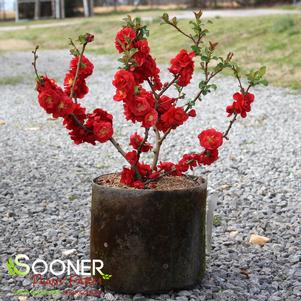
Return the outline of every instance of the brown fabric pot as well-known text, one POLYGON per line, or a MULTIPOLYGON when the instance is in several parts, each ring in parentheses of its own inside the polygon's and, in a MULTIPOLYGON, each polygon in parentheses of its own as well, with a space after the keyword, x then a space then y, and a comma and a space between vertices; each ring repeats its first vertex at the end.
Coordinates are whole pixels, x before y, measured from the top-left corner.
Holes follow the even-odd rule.
POLYGON ((105 282, 105 287, 118 293, 159 293, 192 287, 200 281, 205 271, 205 232, 207 185, 206 181, 199 179, 199 187, 168 191, 140 190, 108 187, 96 184, 95 178, 92 189, 91 228, 91 259, 101 259, 104 263, 103 271, 112 275, 111 279, 105 282))

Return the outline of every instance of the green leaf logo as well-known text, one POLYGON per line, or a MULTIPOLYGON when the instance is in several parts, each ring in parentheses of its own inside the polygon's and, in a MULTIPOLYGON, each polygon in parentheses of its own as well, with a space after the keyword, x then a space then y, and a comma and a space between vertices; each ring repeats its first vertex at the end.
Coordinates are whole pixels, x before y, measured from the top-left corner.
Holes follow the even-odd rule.
POLYGON ((9 257, 6 263, 6 265, 9 275, 13 277, 18 276, 24 277, 25 276, 28 274, 28 271, 25 271, 23 272, 17 269, 13 260, 11 257, 9 257))
POLYGON ((101 275, 104 280, 110 280, 112 276, 113 275, 103 273, 102 275, 101 275))

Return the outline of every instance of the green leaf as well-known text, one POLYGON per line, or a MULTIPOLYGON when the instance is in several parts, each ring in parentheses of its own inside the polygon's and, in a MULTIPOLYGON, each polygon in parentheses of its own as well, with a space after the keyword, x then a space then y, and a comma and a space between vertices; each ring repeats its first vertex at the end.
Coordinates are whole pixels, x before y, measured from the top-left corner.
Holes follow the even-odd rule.
POLYGON ((260 83, 265 86, 269 86, 267 85, 269 84, 267 80, 263 79, 263 81, 262 79, 260 83))
POLYGON ((201 58, 201 60, 206 62, 208 59, 208 57, 204 55, 202 55, 201 58))
POLYGON ((162 17, 163 21, 165 21, 167 24, 169 21, 169 15, 166 13, 164 13, 162 17))
POLYGON ((258 74, 261 78, 262 77, 265 75, 266 71, 266 66, 264 66, 260 68, 258 72, 258 74))
POLYGON ((200 48, 195 45, 192 45, 191 48, 195 53, 196 55, 200 55, 200 48))

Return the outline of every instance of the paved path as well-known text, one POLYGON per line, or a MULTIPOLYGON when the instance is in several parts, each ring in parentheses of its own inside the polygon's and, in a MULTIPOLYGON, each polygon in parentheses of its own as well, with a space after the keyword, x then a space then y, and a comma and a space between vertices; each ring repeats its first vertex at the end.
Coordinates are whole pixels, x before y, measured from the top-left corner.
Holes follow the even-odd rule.
MULTIPOLYGON (((286 14, 301 14, 301 10, 293 10, 271 9, 230 9, 228 10, 208 10, 204 11, 204 17, 209 18, 220 16, 221 17, 242 17, 253 16, 272 15, 279 14, 283 15, 286 14)), ((192 15, 190 11, 178 11, 176 17, 184 19, 188 19, 192 17, 192 15)))
MULTIPOLYGON (((218 17, 216 16, 225 17, 239 17, 256 16, 269 15, 282 14, 280 15, 289 14, 301 14, 301 10, 292 10, 270 9, 231 9, 227 10, 206 10, 204 13, 204 17, 209 18, 218 17)), ((54 22, 43 24, 24 25, 8 26, 0 26, 0 31, 7 31, 24 30, 34 28, 40 28, 61 27, 81 23, 81 20, 72 21, 63 21, 54 22)), ((175 16, 179 19, 189 19, 193 17, 192 11, 177 11, 175 14, 171 13, 172 16, 175 16)), ((150 20, 155 17, 144 17, 143 20, 150 20)))

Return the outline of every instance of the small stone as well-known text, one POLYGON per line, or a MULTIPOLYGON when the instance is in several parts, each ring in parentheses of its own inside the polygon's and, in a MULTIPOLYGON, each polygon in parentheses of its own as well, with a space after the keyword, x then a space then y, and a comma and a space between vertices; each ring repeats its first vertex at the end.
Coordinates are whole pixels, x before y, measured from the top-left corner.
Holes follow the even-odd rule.
POLYGON ((250 237, 249 242, 250 244, 263 246, 264 245, 271 240, 267 237, 254 234, 253 233, 250 237))
POLYGON ((110 293, 106 293, 104 296, 105 299, 111 301, 113 301, 117 299, 110 293))
POLYGON ((133 301, 143 301, 147 299, 141 294, 135 294, 133 297, 133 301))
POLYGON ((20 301, 27 301, 28 299, 28 297, 26 296, 19 296, 18 299, 20 301))
POLYGON ((176 294, 179 296, 189 296, 191 293, 190 292, 186 290, 181 290, 183 291, 180 291, 176 294))
POLYGON ((286 201, 282 201, 279 203, 279 207, 283 208, 287 207, 287 202, 286 201))
POLYGON ((293 255, 295 256, 290 256, 289 260, 291 262, 289 263, 295 264, 301 261, 301 256, 299 255, 293 255))
POLYGON ((29 279, 25 279, 22 281, 22 285, 24 286, 28 286, 32 284, 32 280, 31 282, 29 279))
POLYGON ((5 121, 0 119, 0 126, 5 125, 7 123, 5 121))
POLYGON ((239 231, 231 231, 229 234, 230 238, 234 238, 238 235, 239 231))
POLYGON ((69 256, 75 253, 76 251, 76 249, 69 249, 71 250, 66 250, 62 251, 62 255, 67 256, 69 256))

